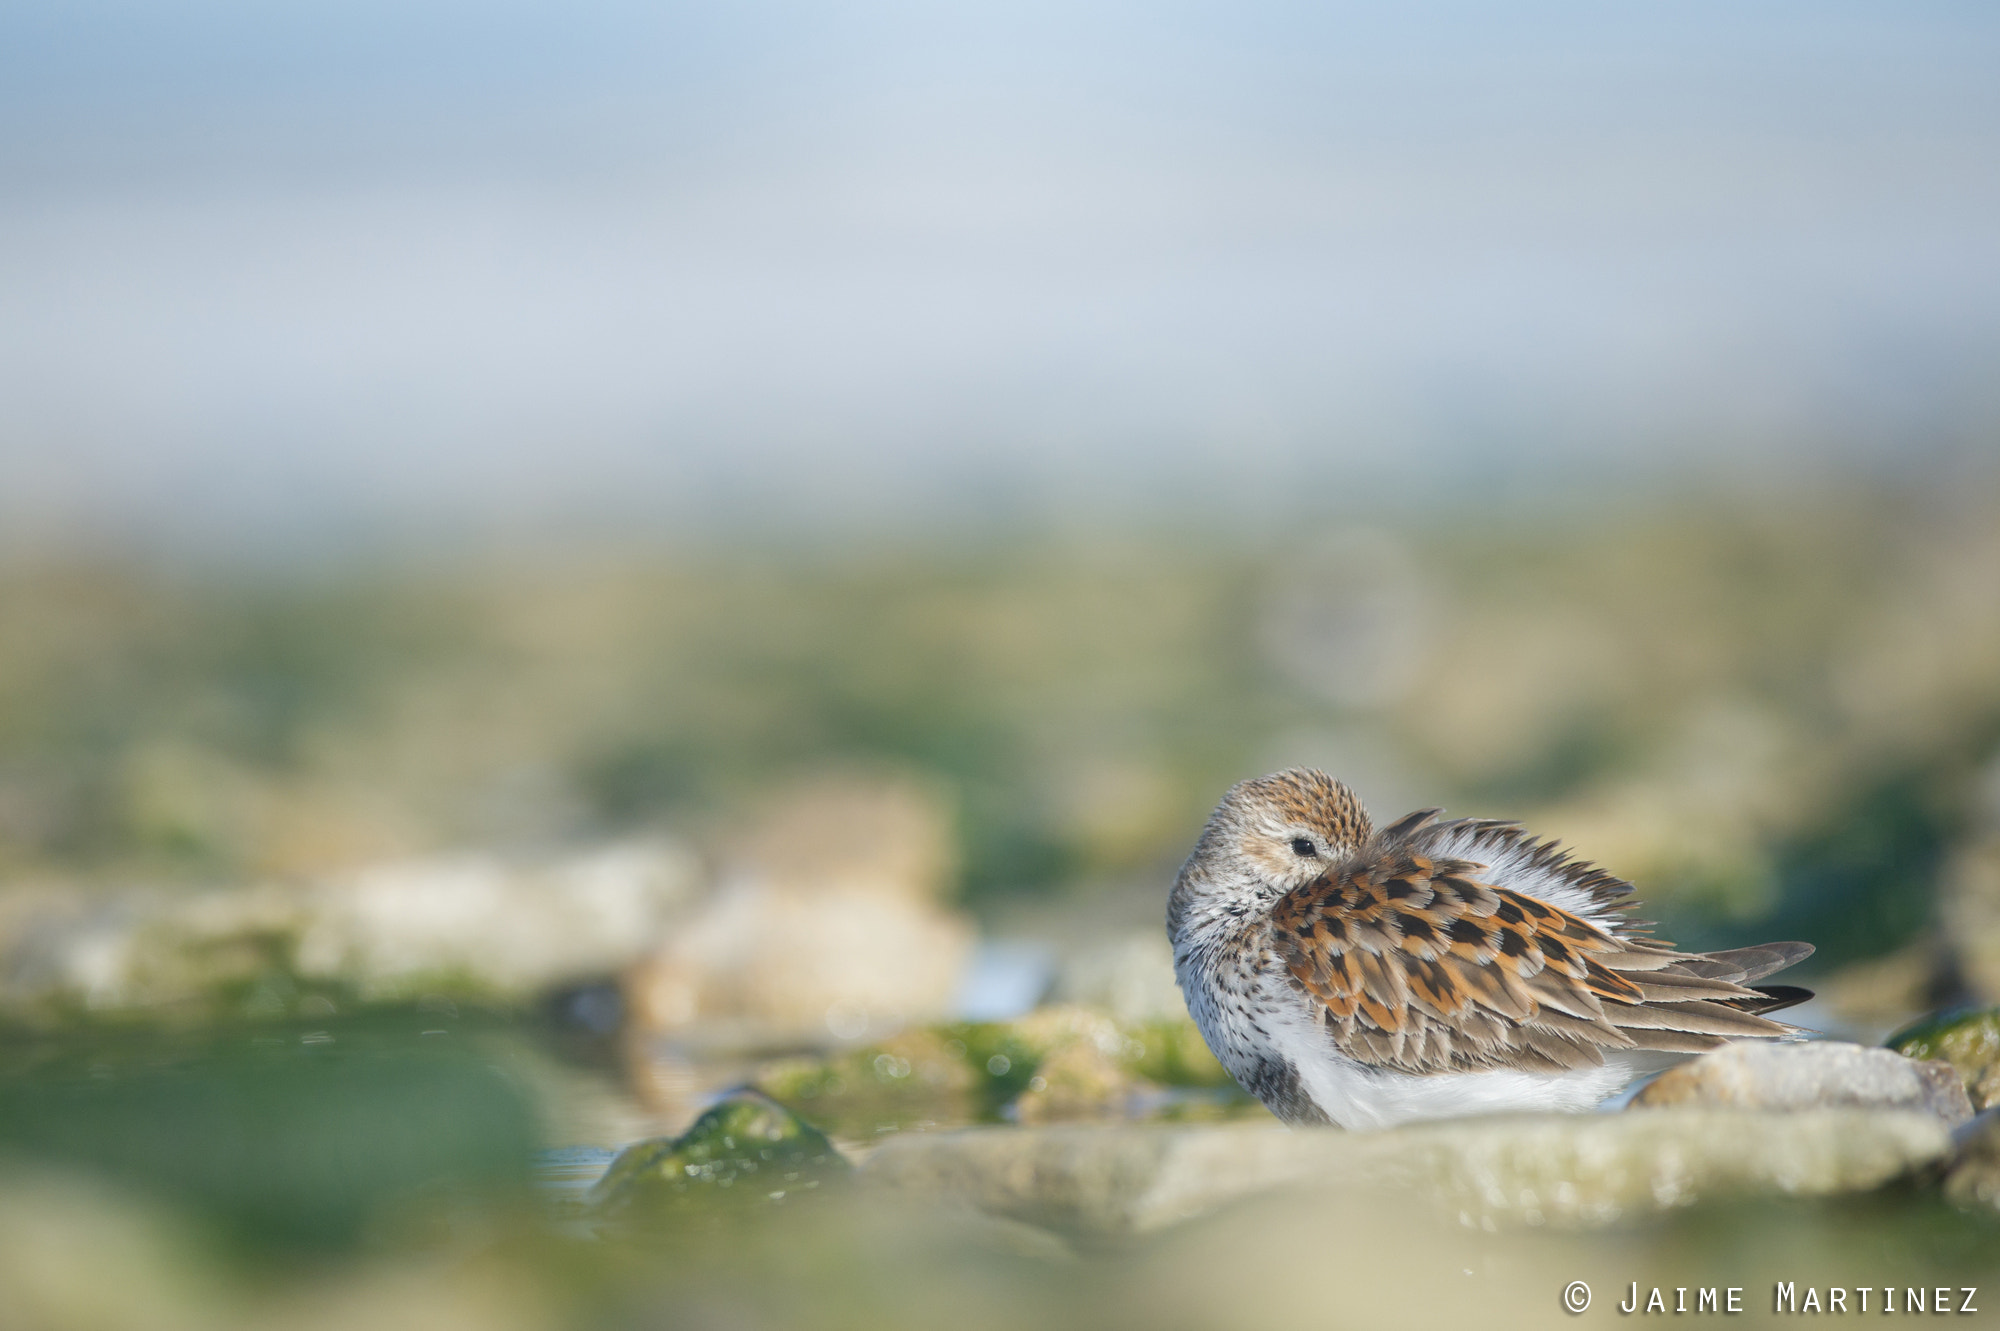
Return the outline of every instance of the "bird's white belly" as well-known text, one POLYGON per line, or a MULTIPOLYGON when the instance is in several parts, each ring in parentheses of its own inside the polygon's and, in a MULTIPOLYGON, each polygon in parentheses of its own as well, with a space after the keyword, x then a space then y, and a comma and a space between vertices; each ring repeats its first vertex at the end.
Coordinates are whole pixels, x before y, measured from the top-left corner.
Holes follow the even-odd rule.
POLYGON ((1313 1012, 1294 999, 1292 1013, 1267 1026, 1277 1051, 1291 1063, 1306 1093, 1327 1117, 1344 1128, 1360 1130, 1386 1128, 1413 1121, 1505 1112, 1577 1112, 1589 1110, 1622 1088, 1643 1070, 1623 1060, 1610 1059, 1602 1066, 1555 1074, 1503 1069, 1489 1071, 1417 1075, 1369 1068, 1339 1052, 1313 1012))

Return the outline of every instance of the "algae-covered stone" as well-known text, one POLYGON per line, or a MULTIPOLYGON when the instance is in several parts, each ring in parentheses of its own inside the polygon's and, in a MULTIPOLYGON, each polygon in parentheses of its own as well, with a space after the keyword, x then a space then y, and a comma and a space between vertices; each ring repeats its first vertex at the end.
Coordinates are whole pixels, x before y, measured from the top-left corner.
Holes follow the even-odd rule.
POLYGON ((1703 1106, 1774 1110, 1843 1107, 1914 1110, 1933 1114, 1948 1123, 1964 1122, 1973 1112, 1957 1071, 1946 1061, 1916 1061, 1894 1051, 1838 1042, 1791 1044, 1735 1044, 1716 1049, 1666 1072, 1634 1098, 1634 1107, 1703 1106))
POLYGON ((1212 1053, 1194 1022, 1184 1014, 1177 1018, 1148 1021, 1126 1027, 1132 1069, 1139 1075, 1164 1086, 1218 1089, 1236 1086, 1234 1080, 1212 1053))
POLYGON ((1010 1026, 1014 1039, 1033 1055, 1032 1074, 1008 1110, 1008 1117, 1025 1124, 1096 1118, 1181 1117, 1228 1117, 1247 1109, 1259 1118, 1266 1116, 1259 1103, 1240 1090, 1210 1052, 1193 1022, 1184 1016, 1174 1021, 1120 1022, 1097 1010, 1071 1005, 1053 1005, 1030 1013, 1010 1026))
POLYGON ((1113 1019, 1094 1010, 1068 1005, 1046 1007, 1023 1017, 1015 1026, 1016 1035, 1036 1056, 1032 1077, 1013 1103, 1013 1117, 1024 1124, 1083 1118, 1121 1116, 1133 1095, 1149 1086, 1130 1066, 1145 1051, 1113 1019))
POLYGON ((820 1058, 791 1059, 765 1066, 756 1083, 775 1098, 845 1132, 872 1134, 880 1129, 1008 1118, 1028 1123, 1092 1117, 1122 1117, 1192 1108, 1222 1115, 1256 1103, 1239 1094, 1190 1020, 1121 1022, 1100 1011, 1075 1005, 1050 1005, 1010 1022, 962 1023, 913 1029, 872 1044, 820 1058))
POLYGON ((922 1028, 824 1058, 794 1058, 766 1065, 757 1078, 758 1085, 774 1097, 788 1103, 822 1101, 850 1111, 879 1101, 884 1108, 897 1109, 913 1099, 964 1097, 976 1093, 980 1076, 969 1061, 969 1044, 937 1028, 922 1028))
POLYGON ((887 1129, 992 1119, 1027 1086, 1040 1055, 1004 1023, 964 1023, 910 1030, 884 1040, 822 1058, 790 1059, 767 1065, 756 1078, 758 1086, 779 1101, 811 1115, 837 1131, 866 1136, 887 1129))
POLYGON ((1026 1089, 1013 1102, 1013 1115, 1017 1122, 1028 1124, 1123 1115, 1134 1096, 1148 1086, 1132 1074, 1116 1054, 1108 1054, 1095 1042, 1085 1038, 1068 1042, 1039 1061, 1026 1089))
POLYGON ((1888 1047, 1912 1059, 1944 1060, 1958 1070, 1974 1110, 1984 1110, 2000 1102, 2000 1007, 1935 1015, 1897 1032, 1886 1041, 1888 1047))
POLYGON ((979 1129, 898 1137, 885 1142, 863 1166, 865 1181, 962 1203, 1004 1217, 1080 1234, 1112 1235, 1156 1230, 1245 1196, 1285 1188, 1416 1201, 1467 1224, 1587 1224, 1686 1206, 1707 1198, 1755 1195, 1815 1196, 1870 1189, 1944 1158, 1949 1132, 1933 1114, 1834 1109, 1789 1113, 1692 1110, 1623 1115, 1526 1117, 1418 1125, 1380 1133, 1287 1130, 1276 1126, 1234 1125, 1191 1128, 1068 1125, 1036 1129, 979 1129))
POLYGON ((681 1137, 650 1139, 629 1146, 616 1157, 590 1194, 590 1203, 600 1215, 611 1217, 660 1210, 711 1199, 733 1192, 747 1198, 775 1202, 819 1188, 825 1180, 847 1173, 848 1163, 823 1133, 763 1093, 746 1088, 732 1093, 703 1113, 681 1137))

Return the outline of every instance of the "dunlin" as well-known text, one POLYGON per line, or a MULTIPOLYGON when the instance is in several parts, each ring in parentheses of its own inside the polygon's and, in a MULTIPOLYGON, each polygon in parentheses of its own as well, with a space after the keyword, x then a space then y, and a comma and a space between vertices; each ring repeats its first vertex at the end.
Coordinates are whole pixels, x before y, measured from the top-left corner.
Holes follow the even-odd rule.
POLYGON ((1232 787, 1213 814, 1172 891, 1167 917, 1180 987, 1210 1047, 1237 1080, 1285 1121, 1362 1129, 1480 1112, 1589 1109, 1643 1074, 1739 1037, 1788 1038, 1799 1032, 1762 1015, 1810 998, 1809 990, 1751 984, 1812 954, 1812 946, 1794 941, 1709 953, 1680 953, 1628 917, 1632 885, 1505 821, 1438 819, 1439 809, 1422 809, 1377 832, 1350 789, 1316 770, 1293 769, 1232 787))

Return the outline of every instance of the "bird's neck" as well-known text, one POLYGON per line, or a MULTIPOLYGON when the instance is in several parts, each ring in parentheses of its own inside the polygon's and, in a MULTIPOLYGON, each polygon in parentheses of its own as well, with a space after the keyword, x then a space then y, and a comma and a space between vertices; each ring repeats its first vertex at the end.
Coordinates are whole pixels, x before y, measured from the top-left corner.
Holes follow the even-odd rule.
POLYGON ((1193 858, 1183 869, 1169 900, 1168 927, 1178 963, 1184 954, 1210 952, 1254 929, 1262 927, 1283 890, 1251 872, 1222 870, 1193 858))

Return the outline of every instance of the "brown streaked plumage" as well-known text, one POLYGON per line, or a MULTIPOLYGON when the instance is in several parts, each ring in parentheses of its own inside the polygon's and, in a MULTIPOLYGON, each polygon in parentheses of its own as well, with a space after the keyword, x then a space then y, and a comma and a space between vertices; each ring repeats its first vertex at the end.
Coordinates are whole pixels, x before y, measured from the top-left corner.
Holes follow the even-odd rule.
POLYGON ((1793 1029, 1760 1015, 1803 999, 1804 990, 1752 988, 1751 983, 1810 954, 1809 944, 1784 943, 1709 954, 1680 954, 1625 915, 1632 886, 1507 822, 1437 819, 1437 809, 1419 811, 1376 833, 1350 790, 1317 771, 1299 769, 1240 784, 1220 804, 1176 884, 1168 914, 1178 974, 1191 1009, 1218 1058, 1283 1118, 1367 1126, 1490 1108, 1583 1108, 1650 1067, 1742 1037, 1787 1037, 1793 1029))

